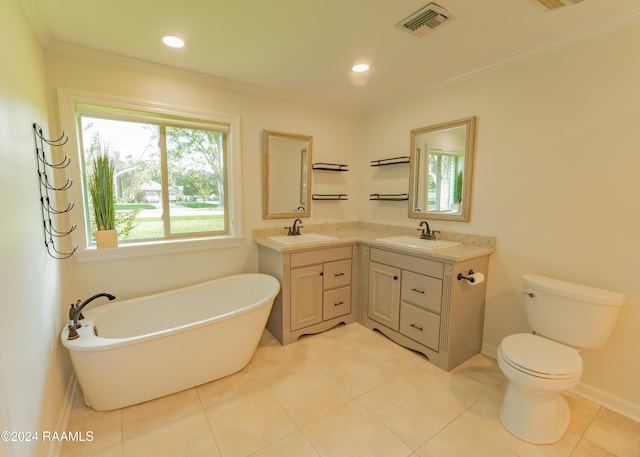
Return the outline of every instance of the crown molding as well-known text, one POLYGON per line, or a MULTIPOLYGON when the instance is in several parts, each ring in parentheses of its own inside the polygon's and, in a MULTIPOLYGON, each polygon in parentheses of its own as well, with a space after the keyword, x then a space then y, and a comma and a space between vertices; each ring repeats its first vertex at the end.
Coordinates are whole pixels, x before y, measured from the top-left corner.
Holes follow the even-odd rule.
POLYGON ((528 60, 604 35, 608 34, 640 22, 640 7, 630 12, 615 17, 594 26, 590 26, 531 47, 488 63, 434 82, 408 94, 396 97, 372 108, 369 112, 423 95, 468 80, 503 69, 528 60))
POLYGON ((278 90, 199 72, 129 57, 59 41, 51 41, 46 48, 47 53, 55 53, 139 71, 227 89, 239 92, 247 93, 277 100, 311 106, 317 108, 327 109, 354 114, 360 113, 361 109, 353 105, 339 104, 304 96, 297 95, 278 90))

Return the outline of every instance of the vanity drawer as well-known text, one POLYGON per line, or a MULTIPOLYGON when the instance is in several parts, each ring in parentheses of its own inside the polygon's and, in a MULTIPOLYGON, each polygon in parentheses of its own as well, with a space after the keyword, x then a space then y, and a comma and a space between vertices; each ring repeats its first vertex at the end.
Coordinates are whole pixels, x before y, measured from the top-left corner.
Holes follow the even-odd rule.
POLYGON ((439 349, 439 338, 440 316, 419 308, 402 301, 400 313, 400 333, 436 351, 439 349))
POLYGON ((324 289, 327 290, 345 286, 351 284, 351 259, 325 263, 324 266, 324 289))
POLYGON ((329 262, 342 259, 350 259, 352 256, 352 246, 343 246, 341 247, 323 249, 318 249, 301 252, 296 252, 291 254, 291 268, 294 268, 303 266, 329 262))
POLYGON ((351 297, 351 286, 345 287, 324 292, 323 303, 323 320, 327 320, 336 317, 348 314, 351 309, 350 303, 351 297))
POLYGON ((392 251, 374 248, 370 250, 370 260, 388 265, 393 266, 423 274, 437 278, 443 278, 444 274, 444 264, 438 261, 412 256, 392 251))
POLYGON ((442 280, 404 270, 402 273, 401 290, 401 299, 412 304, 439 314, 441 309, 442 289, 442 280))

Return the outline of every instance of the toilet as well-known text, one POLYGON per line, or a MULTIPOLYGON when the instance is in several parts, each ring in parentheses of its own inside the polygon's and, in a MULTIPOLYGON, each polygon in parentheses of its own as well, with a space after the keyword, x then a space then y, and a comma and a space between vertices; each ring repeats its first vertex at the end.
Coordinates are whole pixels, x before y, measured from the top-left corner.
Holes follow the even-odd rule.
POLYGON ((508 336, 503 339, 497 351, 498 365, 509 381, 500 411, 500 420, 505 428, 520 439, 537 444, 548 444, 558 441, 568 428, 570 417, 569 408, 561 393, 578 385, 583 371, 583 365, 578 348, 598 349, 602 347, 610 336, 626 296, 618 293, 531 274, 524 274, 523 279, 526 314, 534 334, 521 333, 508 336))

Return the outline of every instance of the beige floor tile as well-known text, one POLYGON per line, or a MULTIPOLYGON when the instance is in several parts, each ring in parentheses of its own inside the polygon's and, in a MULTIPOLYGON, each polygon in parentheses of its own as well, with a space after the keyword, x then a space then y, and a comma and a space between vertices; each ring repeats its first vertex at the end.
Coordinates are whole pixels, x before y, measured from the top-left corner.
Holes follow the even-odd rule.
POLYGON ((88 407, 83 406, 73 407, 67 427, 67 430, 82 433, 83 437, 88 432, 92 432, 93 437, 92 441, 76 442, 71 441, 63 443, 61 453, 61 457, 83 457, 88 456, 98 451, 104 450, 122 442, 122 411, 118 410, 105 412, 98 412, 88 407))
POLYGON ((260 388, 240 396, 212 406, 205 410, 208 419, 216 441, 223 457, 244 457, 273 443, 296 430, 296 425, 274 395, 267 388, 260 388))
POLYGON ((124 441, 122 457, 192 457, 219 457, 220 454, 203 411, 191 414, 124 441))
POLYGON ((87 457, 122 457, 122 444, 118 442, 118 444, 102 450, 95 453, 89 454, 91 455, 87 457))
POLYGON ((357 400, 361 404, 412 449, 416 449, 441 430, 454 419, 458 414, 425 395, 402 378, 396 377, 362 396, 357 400))
POLYGON ((401 377, 410 383, 414 387, 425 394, 431 397, 456 412, 461 412, 466 408, 470 406, 481 398, 488 392, 485 386, 471 379, 442 370, 431 363, 423 363, 403 373, 401 377))
POLYGON ((615 454, 611 453, 586 439, 582 438, 572 453, 570 457, 617 457, 615 454))
POLYGON ((257 373, 253 367, 247 366, 242 370, 229 376, 196 387, 197 392, 204 407, 207 407, 235 397, 254 389, 264 386, 264 381, 257 373))
POLYGON ((309 442, 299 430, 289 435, 259 451, 251 455, 251 457, 318 457, 319 455, 313 448, 309 442))
POLYGON ((598 413, 601 407, 593 402, 589 400, 569 392, 566 392, 562 394, 569 406, 570 412, 570 421, 569 430, 581 435, 583 435, 598 413))
POLYGON ((372 335, 372 331, 369 329, 358 323, 350 323, 352 324, 342 325, 338 326, 331 329, 331 333, 337 336, 344 341, 346 341, 350 344, 360 341, 365 340, 365 341, 373 336, 376 337, 376 334, 372 335))
POLYGON ((146 455, 252 457, 376 457, 413 457, 471 455, 510 456, 506 449, 519 457, 640 457, 640 424, 571 393, 564 394, 572 411, 570 429, 559 442, 551 445, 532 445, 510 434, 499 421, 498 414, 507 383, 493 359, 479 354, 450 372, 445 372, 383 336, 358 324, 340 325, 324 333, 303 338, 285 347, 265 331, 250 365, 240 372, 202 386, 139 405, 111 412, 96 412, 84 406, 80 392, 75 396, 67 430, 93 433, 93 442, 64 443, 60 457, 142 457, 146 455))
POLYGON ((393 377, 394 371, 385 367, 372 358, 358 350, 354 349, 331 358, 320 364, 320 368, 339 384, 344 389, 354 397, 359 396, 393 377))
POLYGON ((515 457, 516 455, 502 446, 474 427, 459 417, 423 446, 415 453, 421 457, 483 457, 487 456, 496 457, 515 457))
POLYGON ((177 393, 128 407, 122 409, 123 439, 127 439, 150 430, 161 425, 202 409, 202 405, 194 388, 177 393))
POLYGON ((352 402, 324 416, 315 422, 303 428, 303 433, 322 457, 406 457, 412 452, 403 442, 366 410, 355 402, 352 402))
POLYGON ((389 339, 379 332, 369 331, 370 335, 355 339, 352 343, 353 346, 375 360, 384 367, 397 372, 401 372, 424 362, 426 358, 416 353, 397 344, 389 339))
POLYGON ((490 389, 496 388, 506 381, 506 378, 498 366, 495 360, 483 354, 478 354, 456 367, 450 372, 457 376, 461 376, 479 383, 490 389))
POLYGON ((311 367, 287 374, 280 378, 270 381, 269 387, 299 427, 303 426, 331 411, 351 401, 352 397, 318 367, 311 367))
POLYGON ((263 380, 268 380, 274 378, 280 377, 289 372, 306 367, 310 367, 314 365, 298 347, 297 344, 291 344, 284 346, 268 346, 258 347, 249 365, 250 367, 254 369, 263 380))
POLYGON ((337 331, 340 327, 321 333, 302 337, 295 343, 300 351, 305 354, 308 359, 316 363, 319 363, 338 354, 345 352, 354 348, 342 337, 343 332, 337 331))
POLYGON ((601 408, 594 420, 585 433, 585 438, 604 449, 620 457, 636 457, 640 456, 640 423, 634 421, 610 410, 605 408, 601 408))

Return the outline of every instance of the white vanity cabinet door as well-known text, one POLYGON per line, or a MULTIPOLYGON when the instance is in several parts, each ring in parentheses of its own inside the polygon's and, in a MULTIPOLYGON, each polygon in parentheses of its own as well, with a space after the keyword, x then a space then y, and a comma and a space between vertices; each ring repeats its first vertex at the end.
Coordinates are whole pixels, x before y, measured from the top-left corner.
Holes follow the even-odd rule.
POLYGON ((368 314, 369 318, 394 330, 399 331, 400 293, 400 283, 401 269, 387 265, 374 262, 369 262, 369 295, 368 314))
POLYGON ((323 305, 323 264, 300 268, 291 269, 291 329, 295 330, 315 324, 322 321, 323 305))

